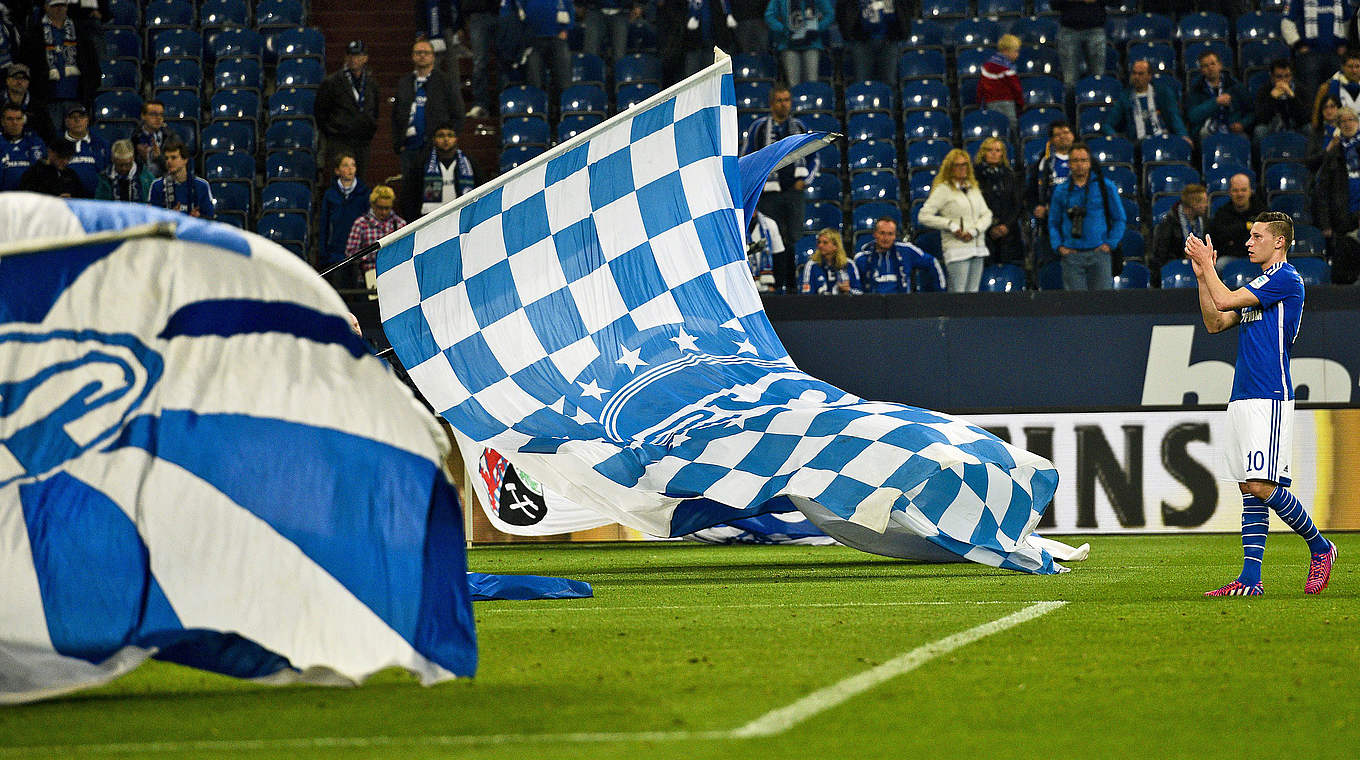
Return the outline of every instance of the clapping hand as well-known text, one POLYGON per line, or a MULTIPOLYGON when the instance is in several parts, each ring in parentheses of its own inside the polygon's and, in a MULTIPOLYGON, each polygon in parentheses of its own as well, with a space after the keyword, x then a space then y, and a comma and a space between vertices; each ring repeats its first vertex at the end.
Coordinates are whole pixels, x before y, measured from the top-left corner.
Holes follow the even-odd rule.
POLYGON ((1203 241, 1193 234, 1188 236, 1186 240, 1185 253, 1190 260, 1197 276, 1208 269, 1214 266, 1217 254, 1212 245, 1211 236, 1207 235, 1203 241))

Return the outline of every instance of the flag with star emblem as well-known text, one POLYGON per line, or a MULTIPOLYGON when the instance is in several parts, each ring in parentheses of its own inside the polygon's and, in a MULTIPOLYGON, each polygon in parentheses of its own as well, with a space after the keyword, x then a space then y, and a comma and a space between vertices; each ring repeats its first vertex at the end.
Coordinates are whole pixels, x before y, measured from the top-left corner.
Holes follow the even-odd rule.
POLYGON ((835 539, 875 553, 940 561, 968 560, 1037 573, 1059 572, 1050 554, 1027 541, 1057 487, 1052 464, 951 416, 901 405, 865 401, 800 371, 789 359, 764 313, 747 265, 743 231, 767 174, 785 158, 816 146, 822 135, 799 135, 739 159, 730 61, 724 60, 380 241, 377 287, 386 336, 427 400, 462 434, 499 452, 565 498, 650 535, 675 536, 757 515, 796 509, 835 539))

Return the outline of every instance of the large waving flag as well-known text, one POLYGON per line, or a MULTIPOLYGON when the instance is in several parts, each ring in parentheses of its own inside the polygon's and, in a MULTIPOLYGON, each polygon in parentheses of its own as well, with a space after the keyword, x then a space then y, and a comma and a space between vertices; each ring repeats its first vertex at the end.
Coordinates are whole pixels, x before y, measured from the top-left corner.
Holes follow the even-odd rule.
POLYGON ((428 683, 475 672, 476 652, 457 498, 441 469, 445 438, 412 396, 350 331, 340 298, 297 257, 259 237, 146 206, 63 200, 21 193, 0 193, 0 228, 6 232, 0 257, 0 579, 0 703, 35 699, 110 680, 151 656, 245 678, 351 684, 384 667, 403 666, 428 683))
POLYGON ((761 307, 744 255, 743 224, 771 167, 818 136, 800 136, 739 160, 730 62, 725 60, 381 241, 377 262, 380 308, 386 335, 426 398, 460 433, 501 453, 571 500, 651 535, 676 536, 755 515, 797 508, 833 538, 879 554, 937 560, 966 560, 1040 573, 1059 572, 1050 554, 1027 540, 1057 486, 1052 465, 956 418, 902 405, 865 401, 797 370, 780 344, 761 307))

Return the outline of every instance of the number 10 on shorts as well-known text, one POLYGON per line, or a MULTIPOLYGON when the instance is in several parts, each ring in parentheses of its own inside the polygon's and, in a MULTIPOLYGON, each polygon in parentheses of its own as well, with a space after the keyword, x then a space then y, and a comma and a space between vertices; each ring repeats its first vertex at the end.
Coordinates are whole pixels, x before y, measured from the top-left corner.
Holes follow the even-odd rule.
POLYGON ((1245 469, 1250 472, 1264 470, 1266 466, 1266 459, 1265 452, 1258 450, 1256 451, 1247 451, 1246 458, 1245 469))

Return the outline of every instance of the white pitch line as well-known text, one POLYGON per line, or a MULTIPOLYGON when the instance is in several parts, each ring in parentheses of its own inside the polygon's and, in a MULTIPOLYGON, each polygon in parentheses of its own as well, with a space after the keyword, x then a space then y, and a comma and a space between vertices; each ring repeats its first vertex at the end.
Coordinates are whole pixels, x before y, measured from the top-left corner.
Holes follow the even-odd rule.
POLYGON ((915 669, 935 658, 990 635, 1007 629, 1041 616, 1065 605, 1065 601, 1050 601, 1036 603, 1010 615, 921 646, 880 665, 810 694, 785 707, 774 710, 731 732, 733 738, 744 738, 768 736, 778 734, 819 713, 832 708, 891 679, 915 669))
POLYGON ((1036 602, 1024 600, 989 600, 972 602, 958 601, 851 602, 813 603, 759 603, 692 605, 585 606, 551 606, 529 605, 486 608, 473 607, 477 615, 508 613, 570 612, 600 612, 666 610, 702 610, 709 611, 725 609, 758 609, 882 607, 965 605, 1004 605, 1035 604, 1036 602))
MULTIPOLYGON (((63 756, 78 754, 109 755, 142 755, 185 752, 235 753, 240 752, 321 749, 360 749, 386 747, 449 747, 557 743, 611 743, 746 739, 777 735, 821 712, 837 706, 862 693, 952 651, 990 635, 1032 620, 1065 605, 1066 601, 1040 601, 1010 615, 921 646, 880 665, 808 695, 787 706, 773 710, 737 729, 714 731, 676 731, 474 735, 470 736, 433 735, 222 740, 0 747, 0 757, 63 756)), ((779 606, 876 606, 923 604, 949 604, 953 602, 904 602, 894 603, 775 605, 730 605, 736 607, 779 606)), ((963 602, 967 604, 1012 604, 1024 602, 963 602)))

